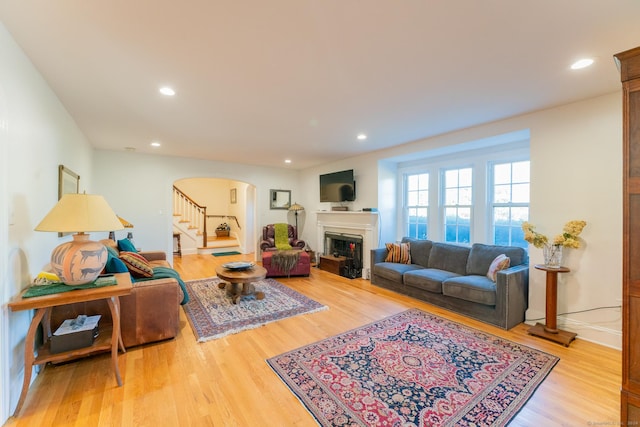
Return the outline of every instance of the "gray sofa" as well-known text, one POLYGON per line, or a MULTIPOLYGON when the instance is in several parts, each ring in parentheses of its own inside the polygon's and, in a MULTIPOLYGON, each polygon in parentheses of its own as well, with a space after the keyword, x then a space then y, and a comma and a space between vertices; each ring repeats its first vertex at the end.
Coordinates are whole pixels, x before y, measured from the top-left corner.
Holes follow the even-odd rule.
POLYGON ((505 329, 509 329, 524 321, 528 302, 528 256, 525 250, 517 247, 475 244, 470 247, 408 238, 404 237, 401 241, 410 243, 411 264, 385 262, 387 247, 371 250, 371 283, 433 304, 444 308, 505 329), (495 283, 486 276, 493 260, 502 253, 510 258, 510 268, 498 272, 495 283))

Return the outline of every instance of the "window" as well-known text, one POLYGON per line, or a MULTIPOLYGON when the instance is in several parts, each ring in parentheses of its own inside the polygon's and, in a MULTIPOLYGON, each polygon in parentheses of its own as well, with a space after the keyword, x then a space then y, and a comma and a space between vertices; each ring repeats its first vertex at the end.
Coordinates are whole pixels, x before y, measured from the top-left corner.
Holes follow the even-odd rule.
POLYGON ((407 236, 419 239, 426 239, 428 235, 429 176, 429 173, 406 174, 406 182, 407 236))
POLYGON ((462 145, 441 147, 425 153, 424 157, 412 158, 397 164, 397 181, 399 185, 396 201, 400 223, 386 239, 408 237, 465 245, 480 243, 527 247, 521 228, 522 222, 528 220, 530 213, 529 130, 523 130, 468 142, 462 145))
POLYGON ((491 176, 493 181, 492 212, 493 239, 495 244, 501 245, 518 246, 526 249, 528 245, 524 238, 521 224, 529 219, 530 161, 519 161, 518 162, 500 163, 493 164, 491 176))
POLYGON ((445 242, 466 243, 471 243, 471 228, 472 184, 472 168, 465 168, 461 169, 450 169, 444 171, 444 187, 443 191, 444 197, 444 216, 445 238, 445 242))

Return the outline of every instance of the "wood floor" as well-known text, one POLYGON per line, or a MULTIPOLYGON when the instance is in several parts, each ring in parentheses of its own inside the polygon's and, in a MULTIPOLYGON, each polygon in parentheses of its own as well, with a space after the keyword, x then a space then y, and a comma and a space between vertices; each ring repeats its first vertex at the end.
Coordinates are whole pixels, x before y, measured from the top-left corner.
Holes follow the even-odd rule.
MULTIPOLYGON (((58 366, 48 366, 32 385, 20 417, 8 420, 7 426, 316 426, 311 415, 266 364, 264 359, 411 308, 416 307, 482 330, 559 356, 561 360, 512 422, 510 426, 565 426, 618 425, 621 376, 621 352, 578 339, 568 348, 528 335, 524 323, 507 332, 377 287, 362 279, 350 280, 313 268, 310 278, 284 278, 279 281, 317 301, 329 306, 329 310, 287 319, 206 343, 197 343, 182 309, 181 330, 177 339, 130 349, 119 357, 124 386, 117 387, 110 365, 110 356, 105 354, 58 366)), ((214 257, 209 255, 188 255, 175 260, 175 266, 185 280, 214 276, 217 263, 252 259, 247 256, 214 257)))

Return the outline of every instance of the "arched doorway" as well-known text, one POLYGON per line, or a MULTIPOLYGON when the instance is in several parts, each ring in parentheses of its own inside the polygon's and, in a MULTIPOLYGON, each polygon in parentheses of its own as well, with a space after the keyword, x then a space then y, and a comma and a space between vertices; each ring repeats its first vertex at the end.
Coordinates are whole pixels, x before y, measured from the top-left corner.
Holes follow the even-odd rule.
MULTIPOLYGON (((225 252, 239 252, 243 254, 254 253, 256 246, 256 190, 253 184, 225 178, 201 178, 193 177, 174 181, 173 231, 180 234, 180 247, 182 254, 225 252), (216 229, 223 225, 227 226, 227 233, 220 231, 216 235, 216 229)), ((174 250, 178 244, 174 238, 174 250)))

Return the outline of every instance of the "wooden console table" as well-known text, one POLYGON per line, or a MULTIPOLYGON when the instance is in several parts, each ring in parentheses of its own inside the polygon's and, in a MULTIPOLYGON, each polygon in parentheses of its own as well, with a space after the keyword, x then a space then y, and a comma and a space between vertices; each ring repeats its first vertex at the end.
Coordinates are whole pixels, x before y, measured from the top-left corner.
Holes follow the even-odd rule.
POLYGON ((557 283, 558 273, 563 273, 570 272, 570 269, 565 267, 551 268, 541 265, 535 265, 535 268, 546 272, 546 307, 545 320, 546 324, 537 323, 528 330, 529 334, 537 336, 568 346, 575 338, 578 334, 558 329, 557 326, 557 283))
POLYGON ((124 352, 126 351, 122 342, 120 331, 120 309, 119 296, 129 294, 132 289, 132 285, 129 273, 119 273, 114 275, 117 281, 115 285, 79 290, 73 290, 61 293, 27 298, 23 298, 24 292, 10 301, 8 305, 12 311, 35 309, 35 314, 30 324, 25 341, 25 363, 23 387, 13 416, 18 415, 24 403, 30 383, 34 365, 39 365, 51 362, 59 362, 76 359, 100 351, 111 350, 112 360, 112 365, 118 386, 122 386, 122 382, 117 361, 118 347, 124 352), (105 323, 99 324, 99 334, 92 346, 53 354, 50 350, 51 324, 50 325, 52 307, 74 303, 98 300, 105 299, 110 309, 112 318, 112 326, 105 323), (43 325, 43 336, 44 344, 39 349, 35 349, 35 339, 37 328, 41 321, 43 325))

